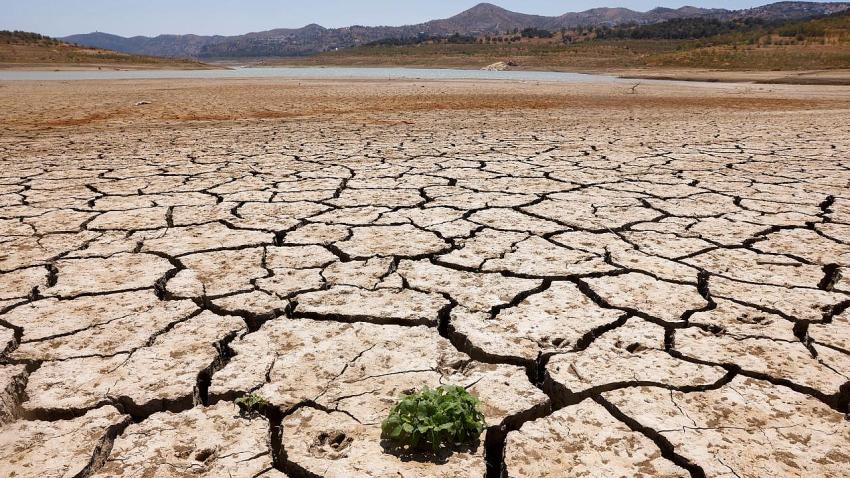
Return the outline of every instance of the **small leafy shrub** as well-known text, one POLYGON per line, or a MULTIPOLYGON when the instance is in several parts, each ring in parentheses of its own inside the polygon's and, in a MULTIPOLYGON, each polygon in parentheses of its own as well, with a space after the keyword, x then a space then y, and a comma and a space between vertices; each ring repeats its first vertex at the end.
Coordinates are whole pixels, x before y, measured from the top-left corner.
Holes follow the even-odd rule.
POLYGON ((260 395, 255 393, 252 393, 245 396, 237 398, 234 402, 245 412, 262 412, 268 405, 268 401, 260 395))
POLYGON ((410 395, 403 395, 400 402, 392 409, 388 417, 382 424, 382 438, 389 441, 399 448, 414 450, 430 447, 435 453, 444 445, 449 446, 477 440, 484 428, 484 417, 479 408, 479 401, 462 387, 456 386, 441 386, 435 389, 426 388, 420 392, 410 395))

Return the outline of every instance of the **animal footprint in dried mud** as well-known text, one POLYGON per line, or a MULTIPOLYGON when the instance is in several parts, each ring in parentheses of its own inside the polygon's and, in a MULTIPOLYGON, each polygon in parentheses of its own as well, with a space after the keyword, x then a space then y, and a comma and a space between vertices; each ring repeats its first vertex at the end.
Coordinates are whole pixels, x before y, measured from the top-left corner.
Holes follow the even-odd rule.
POLYGON ((339 459, 345 456, 353 441, 353 439, 341 431, 335 430, 330 432, 322 432, 314 441, 309 450, 313 456, 321 458, 339 459))
POLYGON ((393 407, 388 417, 382 424, 382 439, 387 440, 394 448, 412 451, 430 448, 435 452, 444 446, 467 444, 477 440, 484 428, 484 417, 479 408, 479 400, 462 387, 456 386, 441 386, 435 389, 424 388, 421 392, 409 395, 403 395, 401 401, 393 407))

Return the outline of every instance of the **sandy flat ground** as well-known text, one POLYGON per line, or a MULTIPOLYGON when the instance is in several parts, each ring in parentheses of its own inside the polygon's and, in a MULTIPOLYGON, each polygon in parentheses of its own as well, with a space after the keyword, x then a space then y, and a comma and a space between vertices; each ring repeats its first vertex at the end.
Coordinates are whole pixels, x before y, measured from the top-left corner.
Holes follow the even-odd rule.
POLYGON ((621 120, 624 111, 682 121, 705 113, 761 111, 840 110, 850 107, 850 87, 829 86, 712 84, 673 82, 643 82, 632 95, 630 84, 549 83, 532 81, 412 80, 332 80, 260 79, 184 80, 150 79, 152 80, 0 82, 0 128, 10 130, 72 127, 147 127, 152 124, 180 124, 186 126, 210 126, 204 122, 270 119, 293 121, 402 121, 422 126, 433 125, 431 115, 443 111, 452 113, 439 115, 442 124, 457 121, 479 120, 482 125, 513 118, 531 128, 550 127, 563 120, 566 111, 573 120, 604 118, 608 121, 621 120), (134 106, 140 100, 151 104, 134 106))
POLYGON ((850 465, 850 140, 850 87, 646 82, 631 95, 627 85, 485 81, 239 80, 0 82, 0 476, 466 477, 727 477, 842 477, 850 465), (380 423, 401 394, 439 384, 463 385, 479 398, 488 426, 479 443, 429 454, 399 451, 380 439, 380 423), (240 411, 234 400, 253 392, 268 403, 255 412, 240 411))
POLYGON ((787 70, 767 71, 762 70, 746 71, 678 68, 634 68, 632 69, 616 69, 601 71, 599 73, 612 74, 624 78, 649 79, 671 79, 687 81, 736 82, 744 82, 760 84, 802 84, 825 85, 850 85, 850 70, 842 69, 808 70, 791 71, 787 70))

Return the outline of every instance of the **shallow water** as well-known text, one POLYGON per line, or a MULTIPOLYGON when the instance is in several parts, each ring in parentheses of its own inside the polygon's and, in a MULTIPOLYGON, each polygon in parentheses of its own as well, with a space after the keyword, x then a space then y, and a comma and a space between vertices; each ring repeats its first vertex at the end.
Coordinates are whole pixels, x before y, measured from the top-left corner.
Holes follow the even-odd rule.
POLYGON ((315 78, 390 79, 490 79, 532 81, 548 81, 609 83, 623 81, 613 76, 560 72, 528 71, 496 71, 445 69, 387 68, 319 67, 271 67, 269 68, 238 68, 227 70, 144 70, 126 71, 108 70, 52 71, 39 70, 29 71, 0 70, 0 80, 62 80, 137 79, 182 78, 198 79, 217 78, 315 78))

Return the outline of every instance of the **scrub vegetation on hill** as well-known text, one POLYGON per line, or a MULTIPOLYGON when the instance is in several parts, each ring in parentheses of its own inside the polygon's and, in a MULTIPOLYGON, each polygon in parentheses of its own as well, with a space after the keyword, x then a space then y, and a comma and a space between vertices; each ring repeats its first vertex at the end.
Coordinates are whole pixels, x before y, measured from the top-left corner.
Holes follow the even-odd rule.
POLYGON ((104 49, 87 47, 67 42, 37 33, 20 31, 12 31, 2 30, 0 34, 0 66, 12 67, 31 66, 77 66, 81 67, 90 66, 106 66, 127 67, 140 66, 149 68, 166 67, 191 68, 201 68, 203 64, 190 60, 169 59, 147 56, 127 54, 104 49))
POLYGON ((306 64, 427 66, 436 67, 480 67, 494 62, 509 60, 524 69, 583 69, 665 67, 682 67, 736 70, 789 70, 850 68, 850 10, 832 15, 795 21, 767 21, 755 18, 748 18, 725 21, 702 18, 678 19, 650 25, 627 24, 615 27, 580 27, 553 32, 539 29, 516 30, 497 35, 428 37, 382 40, 359 47, 324 53, 288 62, 306 64))

